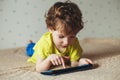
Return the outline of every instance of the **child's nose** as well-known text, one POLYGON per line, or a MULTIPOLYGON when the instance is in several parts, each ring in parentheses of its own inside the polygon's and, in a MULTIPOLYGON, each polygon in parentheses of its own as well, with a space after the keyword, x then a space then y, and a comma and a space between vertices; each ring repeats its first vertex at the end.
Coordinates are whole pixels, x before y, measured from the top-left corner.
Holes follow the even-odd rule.
POLYGON ((66 47, 69 43, 69 40, 66 38, 64 41, 64 45, 66 45, 66 47))

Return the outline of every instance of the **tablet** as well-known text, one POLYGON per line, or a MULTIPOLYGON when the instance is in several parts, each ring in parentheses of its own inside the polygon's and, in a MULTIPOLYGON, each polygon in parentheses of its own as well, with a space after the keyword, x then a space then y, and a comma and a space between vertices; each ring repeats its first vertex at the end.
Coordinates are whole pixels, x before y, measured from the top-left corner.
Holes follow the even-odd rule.
POLYGON ((83 65, 74 67, 72 67, 61 69, 53 70, 49 70, 41 72, 41 74, 46 75, 56 75, 68 73, 78 71, 82 71, 90 69, 94 68, 93 67, 93 65, 91 64, 87 64, 83 65))

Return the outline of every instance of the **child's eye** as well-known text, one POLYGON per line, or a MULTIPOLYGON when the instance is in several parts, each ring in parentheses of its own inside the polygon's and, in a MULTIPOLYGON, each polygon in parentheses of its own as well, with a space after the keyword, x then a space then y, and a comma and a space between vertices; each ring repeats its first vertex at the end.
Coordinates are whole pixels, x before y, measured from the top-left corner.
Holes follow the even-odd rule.
POLYGON ((75 36, 70 36, 70 38, 75 38, 75 36))
POLYGON ((64 38, 64 36, 59 36, 59 38, 64 38))

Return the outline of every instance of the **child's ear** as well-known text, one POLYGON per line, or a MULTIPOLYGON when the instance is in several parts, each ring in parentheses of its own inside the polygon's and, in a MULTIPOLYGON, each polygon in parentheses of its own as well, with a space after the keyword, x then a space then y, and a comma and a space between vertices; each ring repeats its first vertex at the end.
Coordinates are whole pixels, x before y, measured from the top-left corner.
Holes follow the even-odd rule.
POLYGON ((48 31, 52 33, 54 31, 48 28, 48 31))
POLYGON ((48 29, 48 31, 52 33, 52 30, 48 29))

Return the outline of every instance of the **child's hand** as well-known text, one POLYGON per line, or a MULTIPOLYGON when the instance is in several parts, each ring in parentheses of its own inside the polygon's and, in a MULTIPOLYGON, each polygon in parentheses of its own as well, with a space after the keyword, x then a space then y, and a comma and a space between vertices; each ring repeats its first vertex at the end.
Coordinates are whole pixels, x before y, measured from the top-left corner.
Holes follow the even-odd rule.
POLYGON ((54 65, 62 65, 64 69, 65 67, 66 69, 65 64, 63 57, 57 54, 51 54, 47 59, 54 65))
POLYGON ((81 58, 79 61, 79 65, 89 64, 93 64, 93 63, 90 59, 86 58, 81 58))

